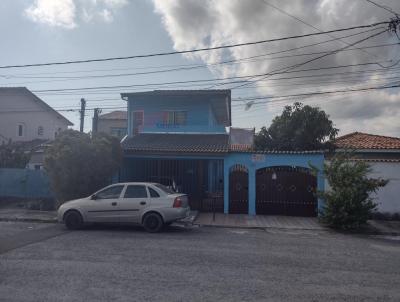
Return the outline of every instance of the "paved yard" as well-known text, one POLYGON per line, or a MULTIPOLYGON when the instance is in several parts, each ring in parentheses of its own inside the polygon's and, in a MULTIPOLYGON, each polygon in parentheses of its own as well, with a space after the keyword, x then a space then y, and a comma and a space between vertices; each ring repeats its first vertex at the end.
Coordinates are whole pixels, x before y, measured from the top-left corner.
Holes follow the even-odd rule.
MULTIPOLYGON (((161 234, 148 234, 137 228, 129 227, 93 227, 82 231, 66 232, 59 226, 49 225, 26 230, 16 222, 16 232, 9 231, 1 239, 11 235, 16 245, 28 237, 24 233, 29 232, 31 241, 36 237, 37 242, 11 250, 11 240, 8 251, 0 254, 0 301, 189 301, 400 301, 400 242, 397 238, 361 237, 317 231, 271 229, 267 231, 200 227, 188 229, 174 227, 161 234)), ((4 230, 0 223, 0 233, 4 230)))

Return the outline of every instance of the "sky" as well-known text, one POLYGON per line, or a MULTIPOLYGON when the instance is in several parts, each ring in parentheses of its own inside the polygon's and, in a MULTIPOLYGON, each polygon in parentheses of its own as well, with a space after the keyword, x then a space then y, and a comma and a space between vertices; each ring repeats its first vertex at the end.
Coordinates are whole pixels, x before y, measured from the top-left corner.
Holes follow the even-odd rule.
MULTIPOLYGON (((85 130, 90 132, 93 108, 101 108, 103 113, 124 108, 126 104, 120 97, 119 93, 160 89, 187 89, 224 88, 232 89, 232 126, 258 129, 270 125, 274 116, 280 114, 285 106, 296 101, 319 107, 327 112, 342 134, 357 131, 400 137, 400 92, 399 88, 343 92, 349 90, 380 87, 399 83, 400 40, 395 33, 385 32, 385 24, 376 27, 226 49, 148 58, 104 62, 21 68, 0 68, 0 86, 25 86, 73 122, 75 129, 79 129, 79 105, 81 97, 87 99, 85 130), (309 92, 343 91, 329 94, 309 95, 309 92), (246 77, 238 80, 215 81, 211 79, 246 77), (165 83, 197 80, 211 81, 174 84, 165 83), (131 87, 91 89, 87 88, 131 85, 131 87), (85 88, 81 90, 57 91, 52 90, 85 88), (258 74, 269 74, 265 77, 254 77, 258 74)), ((0 5, 0 66, 79 60, 136 55, 219 46, 292 36, 387 21, 396 16, 390 10, 400 13, 400 0, 375 0, 384 9, 364 0, 181 0, 1 0, 0 5)))

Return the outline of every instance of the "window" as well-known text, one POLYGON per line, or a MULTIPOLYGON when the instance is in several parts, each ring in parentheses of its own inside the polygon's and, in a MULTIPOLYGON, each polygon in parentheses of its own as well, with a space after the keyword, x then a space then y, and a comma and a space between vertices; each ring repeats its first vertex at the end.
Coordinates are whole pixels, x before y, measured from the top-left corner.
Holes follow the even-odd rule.
POLYGON ((147 194, 146 187, 143 185, 129 185, 126 190, 125 193, 124 198, 147 198, 147 194))
POLYGON ((132 114, 132 120, 133 134, 135 134, 139 133, 140 128, 143 127, 144 123, 144 111, 133 111, 132 114))
POLYGON ((34 169, 36 170, 40 170, 41 169, 41 165, 34 165, 34 169))
POLYGON ((155 186, 163 191, 168 194, 175 194, 175 192, 167 187, 161 184, 154 184, 155 186))
POLYGON ((115 136, 119 138, 123 138, 127 133, 126 128, 119 128, 111 127, 110 134, 113 136, 115 136))
POLYGON ((160 196, 155 190, 150 187, 148 187, 150 195, 150 197, 155 198, 161 197, 160 196))
POLYGON ((167 125, 172 125, 177 126, 182 125, 186 125, 187 121, 187 111, 165 111, 164 114, 164 124, 167 125))
POLYGON ((22 123, 21 123, 17 125, 17 135, 18 137, 22 137, 25 136, 25 125, 22 123))
POLYGON ((38 136, 43 136, 44 130, 43 126, 39 126, 38 129, 38 136))
POLYGON ((96 194, 97 199, 118 199, 124 186, 122 185, 117 185, 119 186, 115 186, 107 188, 101 191, 96 194))

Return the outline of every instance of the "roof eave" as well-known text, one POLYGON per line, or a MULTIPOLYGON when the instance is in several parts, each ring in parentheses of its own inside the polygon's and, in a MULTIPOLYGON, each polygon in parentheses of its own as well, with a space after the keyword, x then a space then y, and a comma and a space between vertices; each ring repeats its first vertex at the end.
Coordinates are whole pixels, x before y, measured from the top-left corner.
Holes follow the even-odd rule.
POLYGON ((50 111, 51 112, 55 113, 55 114, 66 122, 68 126, 73 126, 74 124, 69 120, 61 114, 56 110, 49 105, 40 98, 37 96, 35 94, 25 87, 23 88, 30 94, 38 101, 44 106, 48 108, 50 111))

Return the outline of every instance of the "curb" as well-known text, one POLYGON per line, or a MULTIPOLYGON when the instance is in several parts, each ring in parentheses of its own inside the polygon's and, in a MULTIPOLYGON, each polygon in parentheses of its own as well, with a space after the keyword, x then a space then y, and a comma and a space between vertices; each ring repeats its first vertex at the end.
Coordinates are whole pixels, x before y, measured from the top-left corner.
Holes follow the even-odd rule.
POLYGON ((7 222, 29 222, 46 223, 57 223, 57 219, 56 218, 52 219, 31 218, 22 218, 15 217, 11 218, 0 218, 0 221, 7 222))
POLYGON ((270 229, 276 230, 295 231, 319 231, 333 233, 337 234, 354 235, 372 235, 395 236, 400 236, 400 232, 381 232, 377 231, 365 232, 339 232, 333 229, 332 229, 325 227, 319 229, 309 228, 296 228, 274 227, 260 227, 254 226, 255 227, 240 226, 222 225, 202 224, 193 222, 195 223, 192 224, 200 227, 221 228, 240 229, 244 230, 248 229, 252 229, 268 231, 270 229))
POLYGON ((248 226, 241 226, 221 225, 215 225, 207 224, 193 223, 193 225, 196 225, 200 227, 222 228, 244 229, 255 229, 267 231, 269 229, 285 230, 290 231, 297 231, 301 230, 310 231, 330 231, 330 229, 324 228, 319 229, 307 228, 295 228, 275 227, 268 227, 248 226))

